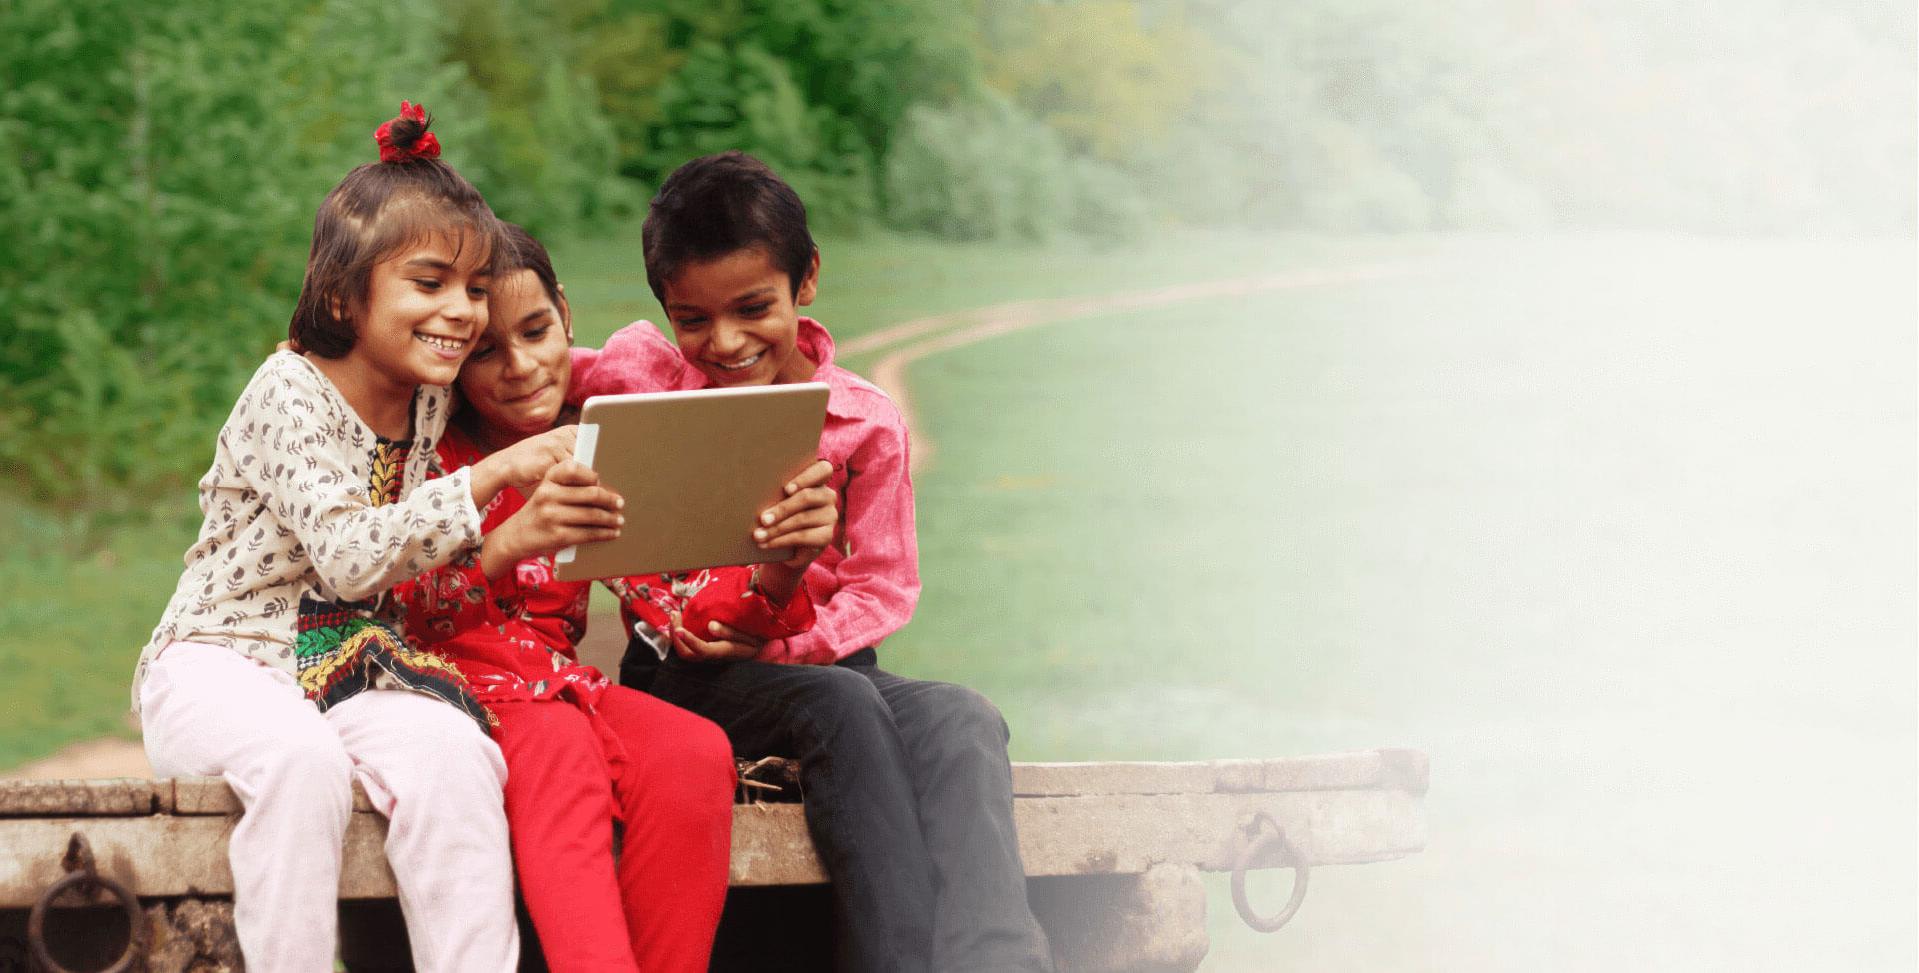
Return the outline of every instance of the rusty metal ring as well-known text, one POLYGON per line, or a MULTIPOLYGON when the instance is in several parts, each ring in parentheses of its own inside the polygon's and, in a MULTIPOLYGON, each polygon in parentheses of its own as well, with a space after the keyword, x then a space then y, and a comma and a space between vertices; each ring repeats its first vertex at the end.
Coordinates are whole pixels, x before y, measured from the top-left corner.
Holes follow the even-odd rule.
POLYGON ((127 886, 113 879, 100 876, 96 873, 91 849, 83 835, 76 832, 70 840, 68 852, 63 861, 70 870, 42 894, 31 909, 28 921, 28 941, 34 960, 46 973, 74 973, 55 961, 45 944, 44 929, 47 910, 56 899, 70 888, 79 888, 88 899, 98 890, 103 889, 111 893, 120 901, 129 923, 128 943, 120 957, 99 973, 128 973, 139 959, 139 948, 144 939, 144 914, 137 898, 127 886))
POLYGON ((1279 824, 1263 811, 1257 811, 1244 828, 1244 839, 1239 848, 1231 875, 1231 893, 1236 910, 1243 921, 1254 930, 1270 934, 1280 929, 1296 914, 1307 892, 1310 869, 1304 857, 1290 841, 1279 824), (1274 843, 1278 844, 1294 874, 1293 886, 1288 902, 1276 916, 1263 917, 1254 912, 1247 898, 1245 886, 1246 873, 1261 852, 1274 843), (1262 834, 1262 825, 1271 825, 1271 834, 1262 834))

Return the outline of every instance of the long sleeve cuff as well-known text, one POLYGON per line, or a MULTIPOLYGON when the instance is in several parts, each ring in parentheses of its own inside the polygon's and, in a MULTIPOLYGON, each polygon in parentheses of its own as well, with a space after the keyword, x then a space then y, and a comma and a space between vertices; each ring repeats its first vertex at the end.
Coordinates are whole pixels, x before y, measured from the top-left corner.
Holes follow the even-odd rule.
POLYGON ((815 620, 814 605, 803 584, 785 603, 776 603, 751 585, 754 572, 746 570, 724 572, 699 592, 686 607, 682 620, 682 626, 702 638, 710 637, 709 623, 716 621, 756 638, 768 640, 784 639, 810 630, 815 620))

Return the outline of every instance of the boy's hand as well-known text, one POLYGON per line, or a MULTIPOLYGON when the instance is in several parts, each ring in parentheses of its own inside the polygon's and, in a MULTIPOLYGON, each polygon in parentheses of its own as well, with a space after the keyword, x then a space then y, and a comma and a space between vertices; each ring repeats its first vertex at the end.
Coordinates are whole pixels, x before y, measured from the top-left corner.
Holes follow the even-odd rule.
POLYGON ((579 544, 618 538, 624 519, 620 512, 624 502, 616 493, 599 485, 599 478, 593 470, 569 459, 551 466, 527 499, 526 505, 487 536, 480 552, 481 566, 489 578, 497 578, 525 558, 548 554, 579 544))
POLYGON ((697 662, 704 661, 712 662, 755 658, 765 642, 716 621, 709 623, 709 639, 702 639, 683 627, 678 612, 670 615, 671 634, 677 654, 684 659, 697 662))
POLYGON ((571 461, 577 437, 577 426, 566 425, 532 436, 487 456, 472 466, 472 490, 477 506, 486 506, 501 489, 509 486, 526 493, 537 487, 556 464, 571 461))
POLYGON ((779 564, 797 577, 834 538, 838 524, 837 494, 827 484, 834 469, 828 461, 820 458, 784 486, 785 499, 761 513, 752 537, 761 550, 786 547, 793 548, 792 556, 779 564))

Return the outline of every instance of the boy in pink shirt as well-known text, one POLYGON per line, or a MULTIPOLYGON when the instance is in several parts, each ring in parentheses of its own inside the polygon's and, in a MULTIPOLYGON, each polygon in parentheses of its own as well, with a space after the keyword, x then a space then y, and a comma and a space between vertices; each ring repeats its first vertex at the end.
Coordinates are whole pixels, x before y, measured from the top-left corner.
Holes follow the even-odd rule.
MULTIPOLYGON (((627 326, 597 351, 575 350, 572 396, 818 381, 831 387, 820 455, 833 465, 842 534, 802 576, 817 612, 811 632, 765 643, 715 622, 691 632, 666 598, 655 612, 626 598, 633 637, 621 667, 621 680, 720 724, 739 756, 785 755, 798 758, 809 831, 832 882, 836 967, 842 970, 1051 970, 1050 950, 1029 909, 1013 823, 1007 725, 989 700, 962 686, 904 678, 878 668, 876 646, 910 619, 920 588, 906 430, 897 409, 879 388, 833 363, 833 340, 819 323, 797 313, 816 296, 820 263, 798 195, 758 159, 733 151, 688 162, 668 177, 653 202, 642 232, 647 278, 675 330, 672 342, 646 321, 627 326)), ((662 593, 685 588, 691 579, 662 578, 662 593)))
MULTIPOLYGON (((909 621, 920 590, 906 431, 896 406, 875 385, 833 363, 834 343, 824 327, 812 318, 799 317, 794 351, 816 366, 810 380, 829 384, 830 394, 819 451, 835 468, 830 484, 845 500, 844 506, 861 511, 858 523, 845 522, 841 542, 825 550, 803 578, 817 610, 814 628, 803 635, 765 643, 754 657, 762 661, 829 665, 859 649, 875 645, 909 621)), ((690 390, 716 386, 650 323, 641 321, 614 333, 601 350, 574 348, 575 400, 625 390, 690 390)))

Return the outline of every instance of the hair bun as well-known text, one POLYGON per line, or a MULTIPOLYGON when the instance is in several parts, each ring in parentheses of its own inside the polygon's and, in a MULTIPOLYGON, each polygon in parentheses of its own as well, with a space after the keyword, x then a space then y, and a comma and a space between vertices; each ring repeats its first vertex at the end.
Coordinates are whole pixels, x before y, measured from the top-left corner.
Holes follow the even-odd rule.
POLYGON ((380 149, 380 161, 385 162, 406 162, 418 159, 433 160, 440 156, 440 146, 436 136, 428 131, 432 120, 423 107, 403 100, 399 116, 381 124, 374 133, 374 138, 380 149))

